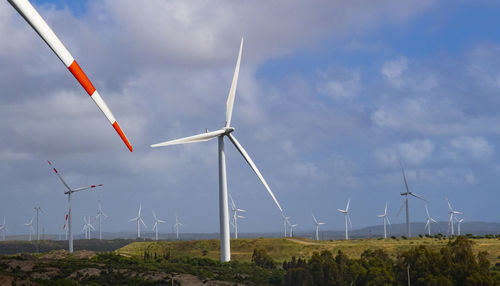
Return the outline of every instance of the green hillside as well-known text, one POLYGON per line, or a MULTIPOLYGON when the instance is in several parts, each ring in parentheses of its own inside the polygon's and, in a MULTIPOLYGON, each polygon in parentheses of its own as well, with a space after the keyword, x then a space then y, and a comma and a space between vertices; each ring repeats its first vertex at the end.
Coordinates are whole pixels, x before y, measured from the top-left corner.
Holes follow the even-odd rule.
MULTIPOLYGON (((351 258, 359 258, 364 250, 369 249, 382 249, 388 252, 391 256, 396 257, 398 253, 417 245, 424 245, 432 249, 437 249, 447 244, 449 240, 447 239, 430 238, 390 239, 359 239, 346 241, 342 240, 330 241, 316 241, 307 239, 291 238, 260 238, 258 239, 245 239, 231 240, 231 256, 232 260, 244 261, 249 262, 251 258, 254 248, 263 249, 274 259, 280 262, 291 259, 293 255, 297 258, 309 258, 314 251, 329 250, 336 253, 339 249, 351 258)), ((146 251, 151 254, 163 255, 170 252, 171 257, 204 257, 219 260, 219 240, 198 240, 196 241, 170 241, 148 242, 134 242, 124 247, 117 250, 117 253, 128 256, 143 256, 146 251)), ((488 258, 493 264, 500 263, 500 238, 480 238, 472 240, 474 252, 484 251, 488 251, 488 258)))

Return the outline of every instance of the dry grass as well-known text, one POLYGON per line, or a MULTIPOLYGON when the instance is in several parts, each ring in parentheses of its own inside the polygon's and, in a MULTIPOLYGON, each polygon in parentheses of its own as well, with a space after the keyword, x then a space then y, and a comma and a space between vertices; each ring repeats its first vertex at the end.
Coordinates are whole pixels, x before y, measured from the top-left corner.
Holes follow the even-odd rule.
MULTIPOLYGON (((352 258, 359 258, 363 251, 367 249, 382 249, 388 252, 391 256, 396 257, 399 252, 418 245, 424 245, 433 249, 438 249, 447 244, 448 239, 421 238, 399 239, 358 239, 346 241, 342 240, 328 241, 315 241, 307 239, 261 238, 259 239, 245 239, 231 240, 231 248, 232 260, 250 261, 254 248, 265 249, 275 260, 279 261, 290 260, 292 256, 304 258, 309 258, 314 251, 330 250, 335 253, 340 250, 352 258)), ((122 255, 142 256, 146 250, 159 255, 169 251, 172 257, 180 257, 184 256, 197 257, 205 257, 219 260, 219 240, 199 240, 197 241, 171 241, 149 242, 134 242, 116 251, 122 255)), ((489 259, 493 264, 500 263, 500 239, 496 238, 488 239, 473 239, 475 252, 483 251, 487 251, 489 259)))

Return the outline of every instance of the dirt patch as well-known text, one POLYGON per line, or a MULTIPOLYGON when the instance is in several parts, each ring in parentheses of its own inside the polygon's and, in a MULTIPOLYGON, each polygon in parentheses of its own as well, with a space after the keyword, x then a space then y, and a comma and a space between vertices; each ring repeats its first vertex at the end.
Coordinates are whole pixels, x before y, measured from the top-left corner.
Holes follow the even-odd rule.
POLYGON ((14 278, 9 276, 3 275, 0 274, 0 285, 12 285, 12 283, 14 280, 14 278))
POLYGON ((196 276, 188 274, 176 274, 173 278, 175 283, 176 282, 180 284, 180 285, 205 286, 234 286, 234 285, 238 286, 242 286, 245 284, 238 284, 233 282, 229 282, 214 280, 202 280, 196 276))
POLYGON ((308 241, 298 240, 300 239, 287 238, 288 241, 290 241, 301 244, 306 245, 318 245, 321 243, 317 243, 308 241))
POLYGON ((34 261, 26 260, 11 260, 7 262, 7 264, 11 270, 15 269, 19 267, 19 269, 25 272, 30 271, 32 270, 35 264, 35 262, 34 261))
POLYGON ((53 260, 57 260, 65 258, 69 253, 67 250, 60 249, 62 250, 55 250, 41 256, 40 258, 42 259, 53 260))
MULTIPOLYGON (((31 275, 32 278, 37 279, 51 279, 55 277, 59 274, 59 269, 57 268, 52 267, 48 267, 44 269, 44 272, 40 272, 34 273, 31 275)), ((0 285, 2 285, 1 283, 0 285)))
POLYGON ((101 271, 102 270, 100 270, 96 268, 85 268, 80 270, 79 270, 71 274, 68 278, 74 278, 76 277, 78 273, 83 276, 99 276, 101 271))
POLYGON ((96 256, 96 252, 92 251, 84 250, 80 250, 82 251, 78 251, 74 252, 74 256, 77 258, 86 258, 88 259, 93 257, 96 256))

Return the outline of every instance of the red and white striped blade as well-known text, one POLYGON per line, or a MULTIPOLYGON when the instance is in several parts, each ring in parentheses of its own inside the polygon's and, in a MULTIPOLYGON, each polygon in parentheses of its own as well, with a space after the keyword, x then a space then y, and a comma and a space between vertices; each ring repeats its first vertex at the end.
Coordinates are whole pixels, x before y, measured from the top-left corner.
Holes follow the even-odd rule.
POLYGON ((68 50, 28 0, 7 0, 31 26, 40 36, 69 70, 91 97, 95 103, 104 114, 130 151, 132 152, 133 148, 117 122, 111 111, 106 104, 83 71, 68 50))
POLYGON ((53 170, 63 184, 70 192, 71 190, 71 188, 69 186, 63 179, 60 175, 56 168, 53 166, 51 162, 47 160, 48 164, 53 168, 53 170))

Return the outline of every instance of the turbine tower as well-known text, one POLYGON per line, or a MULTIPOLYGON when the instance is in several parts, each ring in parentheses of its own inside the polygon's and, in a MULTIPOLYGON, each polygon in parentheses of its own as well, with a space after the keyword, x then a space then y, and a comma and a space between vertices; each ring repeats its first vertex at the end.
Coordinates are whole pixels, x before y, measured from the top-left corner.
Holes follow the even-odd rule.
POLYGON ((384 231, 384 238, 387 238, 386 225, 386 223, 388 223, 390 227, 391 226, 390 222, 388 218, 387 211, 387 203, 386 201, 384 212, 384 214, 380 215, 377 216, 380 217, 383 219, 384 231))
POLYGON ((29 241, 33 240, 32 239, 32 234, 34 231, 33 227, 33 223, 34 217, 32 217, 30 221, 28 223, 24 223, 24 225, 28 227, 29 231, 29 241))
POLYGON ((349 216, 349 212, 350 198, 347 203, 346 210, 338 209, 338 211, 344 214, 345 220, 345 239, 348 240, 348 221, 351 228, 352 230, 352 224, 349 216))
POLYGON ((181 226, 185 226, 178 220, 178 216, 176 214, 175 217, 176 222, 173 226, 174 229, 175 227, 176 233, 176 239, 179 240, 179 227, 181 226))
POLYGON ((315 231, 315 239, 318 240, 319 240, 319 225, 322 225, 326 223, 322 222, 318 222, 313 213, 312 216, 314 221, 315 231))
POLYGON ((428 210, 427 205, 425 206, 427 217, 425 228, 426 229, 428 230, 428 234, 430 237, 431 233, 431 224, 432 222, 437 223, 437 221, 436 221, 432 218, 431 217, 428 210))
POLYGON ((102 217, 104 216, 105 218, 109 217, 103 212, 102 207, 102 205, 100 199, 98 202, 98 209, 96 217, 98 219, 99 227, 99 240, 102 240, 102 217))
POLYGON ((2 231, 2 240, 5 241, 5 237, 7 229, 6 227, 6 223, 5 216, 3 218, 3 222, 1 226, 0 224, 0 231, 2 231))
POLYGON ((46 43, 69 70, 86 91, 98 107, 103 113, 131 152, 132 152, 132 147, 125 135, 121 129, 111 111, 106 104, 78 64, 64 45, 28 0, 7 0, 30 25, 46 43))
MULTIPOLYGON (((399 161, 401 168, 403 176, 406 192, 400 193, 400 195, 405 197, 404 202, 404 203, 406 207, 406 229, 407 237, 411 236, 410 224, 409 211, 409 197, 410 195, 426 202, 428 202, 427 200, 416 194, 410 191, 407 182, 406 178, 405 171, 401 162, 402 161, 399 161)), ((401 208, 399 212, 398 210, 398 215, 401 210, 401 208)))
POLYGON ((231 195, 230 194, 231 203, 231 207, 233 214, 232 224, 234 232, 235 238, 236 240, 238 237, 238 226, 237 221, 238 223, 238 218, 245 218, 244 216, 238 215, 238 212, 246 212, 246 210, 241 209, 237 208, 231 195))
POLYGON ((90 240, 91 232, 91 230, 94 230, 95 232, 95 229, 91 223, 91 220, 89 215, 87 219, 84 215, 83 221, 84 219, 84 224, 82 232, 86 233, 85 234, 85 238, 89 240, 90 240))
POLYGON ((129 222, 136 221, 137 223, 137 238, 140 238, 140 224, 142 223, 147 230, 147 227, 143 220, 141 216, 141 207, 142 209, 141 203, 138 212, 138 216, 129 220, 129 222))
POLYGON ((37 205, 34 209, 36 213, 36 226, 37 240, 40 240, 39 225, 39 212, 42 212, 43 214, 43 211, 39 205, 37 205))
POLYGON ((454 236, 454 222, 453 224, 454 215, 459 214, 463 214, 462 212, 454 210, 451 205, 451 204, 447 197, 446 200, 449 208, 449 212, 448 212, 450 215, 449 224, 449 228, 451 225, 451 235, 454 236))
POLYGON ((461 234, 461 223, 462 223, 464 219, 463 218, 459 219, 455 218, 455 219, 457 223, 458 236, 462 235, 461 234))
POLYGON ((152 213, 154 218, 154 222, 153 229, 155 232, 155 240, 158 241, 158 223, 164 223, 166 222, 157 218, 155 213, 153 210, 152 213))
POLYGON ((298 226, 298 224, 291 224, 290 227, 290 237, 293 237, 293 232, 294 228, 298 226))
POLYGON ((284 214, 284 212, 281 213, 283 219, 284 227, 284 236, 286 239, 287 235, 287 226, 290 225, 290 221, 288 221, 292 218, 288 216, 285 216, 284 214))
POLYGON ((73 242, 72 221, 72 195, 73 193, 85 190, 91 189, 102 186, 102 184, 88 186, 72 189, 69 186, 63 179, 55 167, 53 167, 51 162, 47 161, 53 168, 53 170, 67 190, 63 193, 67 195, 68 195, 68 212, 66 216, 68 216, 66 218, 68 222, 69 244, 69 252, 73 254, 73 242))
POLYGON ((226 169, 224 145, 224 137, 227 136, 247 162, 259 178, 278 207, 281 212, 282 209, 273 193, 262 175, 248 154, 242 146, 232 134, 235 128, 231 127, 231 120, 239 71, 243 44, 243 38, 241 41, 240 48, 233 78, 226 105, 226 122, 224 127, 216 131, 208 132, 188 137, 151 145, 151 147, 158 147, 206 141, 218 137, 219 165, 219 206, 220 228, 220 245, 221 261, 224 262, 230 261, 230 237, 229 222, 228 205, 227 186, 226 169))

